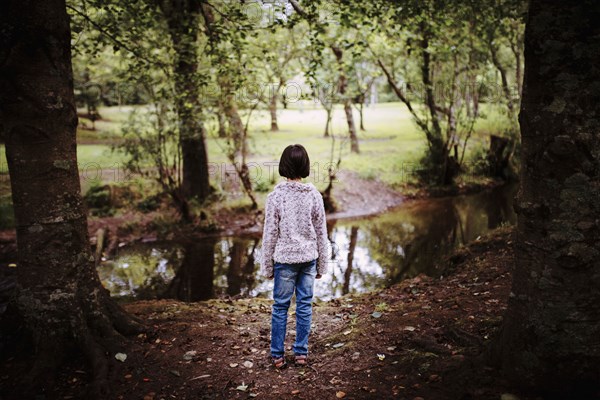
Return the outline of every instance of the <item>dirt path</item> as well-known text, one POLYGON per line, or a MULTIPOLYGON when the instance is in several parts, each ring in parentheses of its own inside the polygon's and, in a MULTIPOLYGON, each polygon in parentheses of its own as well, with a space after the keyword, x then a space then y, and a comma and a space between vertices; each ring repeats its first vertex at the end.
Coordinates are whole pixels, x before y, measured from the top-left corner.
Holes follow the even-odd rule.
MULTIPOLYGON (((127 305, 128 310, 148 322, 154 329, 154 334, 137 336, 123 353, 128 354, 125 362, 113 361, 111 384, 117 399, 281 399, 333 399, 337 398, 360 399, 498 399, 510 390, 493 369, 480 365, 478 357, 499 327, 509 293, 512 253, 507 245, 511 240, 511 230, 503 228, 453 254, 447 261, 448 275, 438 280, 420 276, 387 289, 359 296, 345 296, 339 299, 315 305, 310 348, 311 368, 291 367, 281 372, 273 370, 268 363, 271 301, 262 299, 218 300, 190 304, 176 301, 140 301, 127 305)), ((46 398, 76 398, 86 380, 83 365, 74 362, 61 375, 63 379, 46 398)), ((287 346, 293 342, 293 312, 289 321, 287 346)), ((3 368, 2 374, 20 372, 9 364, 3 368)))

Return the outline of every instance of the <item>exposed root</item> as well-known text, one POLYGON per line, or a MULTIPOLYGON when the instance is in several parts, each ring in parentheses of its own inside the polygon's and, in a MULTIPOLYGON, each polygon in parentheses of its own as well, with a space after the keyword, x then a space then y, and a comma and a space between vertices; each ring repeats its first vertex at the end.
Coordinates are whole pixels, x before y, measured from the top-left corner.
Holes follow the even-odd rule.
POLYGON ((58 351, 59 347, 58 343, 52 340, 48 340, 48 341, 38 344, 35 361, 31 369, 24 379, 23 382, 23 398, 35 398, 43 388, 39 387, 42 380, 47 382, 50 387, 53 383, 48 381, 48 379, 54 379, 53 371, 61 364, 64 359, 64 353, 58 351))
POLYGON ((80 338, 80 346, 92 369, 92 380, 89 385, 87 398, 97 400, 109 398, 108 371, 108 360, 103 347, 96 341, 87 329, 85 329, 80 338))
POLYGON ((107 301, 107 307, 111 317, 112 322, 116 330, 120 333, 127 336, 148 332, 150 328, 144 324, 140 319, 124 311, 121 306, 113 301, 107 301))

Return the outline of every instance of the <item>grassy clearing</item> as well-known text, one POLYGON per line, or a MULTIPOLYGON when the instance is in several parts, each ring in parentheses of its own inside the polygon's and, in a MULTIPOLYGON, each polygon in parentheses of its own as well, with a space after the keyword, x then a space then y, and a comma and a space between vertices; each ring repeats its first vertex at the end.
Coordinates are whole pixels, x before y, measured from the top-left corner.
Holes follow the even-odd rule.
MULTIPOLYGON (((264 110, 258 110, 251 114, 249 140, 250 155, 248 159, 260 201, 279 178, 276 165, 283 148, 292 143, 302 143, 308 150, 313 167, 309 180, 322 189, 326 186, 328 164, 331 160, 333 144, 335 162, 341 153, 341 168, 356 172, 364 179, 378 179, 395 188, 400 189, 408 184, 416 184, 416 177, 413 172, 417 167, 426 145, 423 133, 418 130, 406 108, 401 103, 383 103, 365 107, 364 114, 366 131, 358 131, 360 154, 350 154, 346 120, 341 106, 334 108, 332 124, 333 139, 323 137, 326 114, 318 104, 307 101, 291 104, 289 109, 279 109, 278 116, 280 131, 271 133, 269 113, 264 110)), ((120 127, 134 107, 111 107, 98 110, 104 119, 96 123, 97 131, 79 130, 77 153, 80 170, 90 181, 101 171, 103 179, 110 181, 114 170, 122 169, 126 160, 125 154, 111 151, 111 144, 121 136, 120 127)), ((484 117, 475 124, 475 132, 467 148, 466 159, 483 147, 487 147, 489 134, 502 132, 506 126, 506 119, 495 106, 484 105, 480 108, 484 117)), ((214 122, 208 124, 209 136, 207 143, 209 160, 213 165, 212 181, 215 186, 223 188, 222 182, 223 172, 230 169, 225 167, 227 159, 224 153, 225 141, 216 137, 216 127, 214 122)), ((6 173, 7 169, 4 146, 0 144, 0 173, 6 173)), ((232 202, 241 206, 245 199, 228 199, 232 202)), ((359 115, 355 109, 354 116, 358 128, 359 115)), ((87 190, 90 184, 83 184, 83 191, 87 190)), ((246 121, 247 113, 242 113, 243 120, 246 121)))

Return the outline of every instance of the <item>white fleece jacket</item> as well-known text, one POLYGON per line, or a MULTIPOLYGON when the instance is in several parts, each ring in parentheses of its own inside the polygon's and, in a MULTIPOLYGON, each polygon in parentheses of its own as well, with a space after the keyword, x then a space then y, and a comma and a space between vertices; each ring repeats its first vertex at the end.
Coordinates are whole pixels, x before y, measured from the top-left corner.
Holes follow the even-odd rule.
POLYGON ((264 222, 262 245, 262 273, 268 277, 272 276, 274 262, 285 263, 301 263, 318 259, 317 266, 317 272, 322 275, 326 272, 329 252, 329 241, 327 235, 325 212, 322 196, 312 183, 304 183, 293 181, 287 181, 278 184, 267 197, 264 222))

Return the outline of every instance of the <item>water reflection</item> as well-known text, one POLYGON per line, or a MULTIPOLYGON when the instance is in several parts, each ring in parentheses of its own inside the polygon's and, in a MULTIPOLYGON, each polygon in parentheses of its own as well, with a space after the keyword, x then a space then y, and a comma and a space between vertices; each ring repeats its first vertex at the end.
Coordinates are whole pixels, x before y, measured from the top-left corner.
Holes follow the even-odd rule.
POLYGON ((160 296, 164 298, 174 298, 189 302, 211 299, 214 295, 214 282, 215 248, 216 240, 210 238, 202 241, 186 244, 183 249, 183 258, 181 263, 177 268, 177 272, 166 289, 160 296))
MULTIPOLYGON (((441 272, 435 269, 435 262, 460 244, 472 241, 489 230, 506 223, 513 223, 517 220, 511 205, 516 189, 514 185, 474 195, 414 202, 376 217, 328 223, 328 232, 335 249, 329 262, 329 273, 316 282, 315 295, 324 300, 350 293, 367 291, 382 287, 422 273, 435 276, 441 272)), ((188 243, 165 243, 143 244, 121 249, 114 259, 104 262, 99 268, 101 279, 114 296, 130 298, 175 298, 187 301, 198 301, 217 296, 250 297, 271 295, 272 283, 257 274, 260 242, 256 237, 234 238, 229 237, 204 239, 188 243)))

